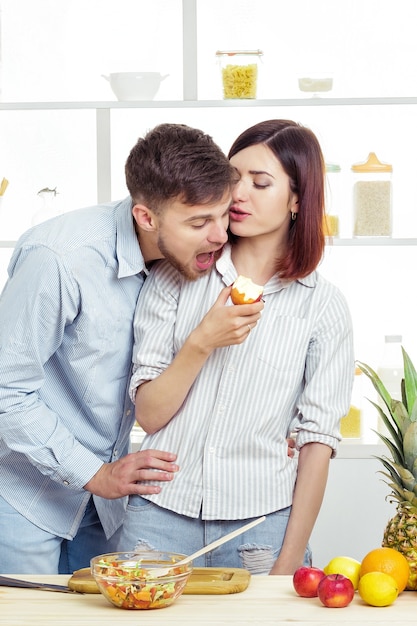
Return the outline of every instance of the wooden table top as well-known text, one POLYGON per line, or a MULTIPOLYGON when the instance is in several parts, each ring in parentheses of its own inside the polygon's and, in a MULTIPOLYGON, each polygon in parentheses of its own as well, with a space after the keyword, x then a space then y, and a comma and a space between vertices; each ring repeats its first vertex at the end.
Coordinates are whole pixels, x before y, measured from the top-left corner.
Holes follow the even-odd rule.
MULTIPOLYGON (((417 623, 417 592, 404 591, 391 606, 378 608, 365 605, 357 595, 348 607, 336 609, 325 608, 317 598, 308 599, 298 597, 293 589, 291 576, 252 576, 249 587, 241 593, 222 595, 182 595, 172 606, 157 610, 131 611, 115 608, 100 594, 67 594, 40 590, 0 587, 0 624, 7 626, 96 626, 133 624, 143 626, 154 625, 201 626, 258 624, 264 626, 280 623, 305 624, 312 626, 322 626, 326 624, 347 624, 399 626, 417 623)), ((13 577, 32 581, 66 585, 69 576, 17 575, 13 577)))

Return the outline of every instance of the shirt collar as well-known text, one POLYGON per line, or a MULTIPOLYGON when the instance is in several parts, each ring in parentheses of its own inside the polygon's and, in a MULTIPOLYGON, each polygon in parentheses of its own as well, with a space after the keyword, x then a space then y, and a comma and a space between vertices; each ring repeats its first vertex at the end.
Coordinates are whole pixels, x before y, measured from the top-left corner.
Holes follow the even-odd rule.
POLYGON ((129 197, 117 204, 115 217, 116 221, 116 254, 119 266, 118 273, 118 277, 121 278, 138 274, 146 269, 145 263, 134 227, 134 222, 132 214, 132 199, 129 197))
MULTIPOLYGON (((222 277, 224 283, 228 286, 232 284, 237 277, 237 272, 233 264, 231 257, 231 246, 228 242, 224 247, 221 257, 216 261, 216 268, 222 277)), ((289 286, 293 281, 285 281, 280 279, 276 274, 268 282, 265 288, 265 293, 269 293, 275 291, 283 289, 289 286)), ((301 278, 296 281, 305 286, 311 288, 316 286, 317 282, 317 272, 314 271, 305 277, 301 278)))
POLYGON ((316 270, 314 270, 314 271, 307 275, 307 276, 301 278, 296 281, 307 287, 313 288, 317 285, 318 275, 316 270))
POLYGON ((222 253, 220 257, 216 262, 216 268, 219 273, 222 277, 222 279, 226 286, 230 285, 234 282, 237 277, 237 273, 231 259, 231 246, 228 242, 224 247, 222 253))

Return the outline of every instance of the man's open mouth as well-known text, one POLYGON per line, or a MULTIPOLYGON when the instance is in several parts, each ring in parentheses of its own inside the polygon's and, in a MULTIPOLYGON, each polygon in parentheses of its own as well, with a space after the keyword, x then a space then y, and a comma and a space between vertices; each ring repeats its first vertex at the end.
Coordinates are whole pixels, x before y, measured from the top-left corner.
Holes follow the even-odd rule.
POLYGON ((220 256, 222 251, 222 247, 220 249, 208 252, 202 253, 196 255, 196 263, 198 268, 203 271, 209 269, 215 262, 220 256))

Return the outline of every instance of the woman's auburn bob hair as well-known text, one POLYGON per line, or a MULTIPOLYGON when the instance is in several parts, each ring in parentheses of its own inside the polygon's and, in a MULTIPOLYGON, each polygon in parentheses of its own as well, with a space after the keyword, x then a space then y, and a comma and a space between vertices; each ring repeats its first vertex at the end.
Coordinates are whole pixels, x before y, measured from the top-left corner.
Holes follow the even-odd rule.
MULTIPOLYGON (((305 277, 316 269, 323 257, 325 242, 323 223, 325 204, 325 162, 318 139, 310 129, 290 120, 275 119, 261 122, 247 129, 239 135, 231 147, 228 156, 230 158, 240 151, 253 145, 264 144, 272 151, 289 177, 291 190, 298 195, 298 212, 295 221, 291 220, 288 233, 288 245, 286 255, 277 261, 277 271, 282 279, 295 280, 305 277)), ((231 241, 235 240, 234 234, 230 234, 231 241)))

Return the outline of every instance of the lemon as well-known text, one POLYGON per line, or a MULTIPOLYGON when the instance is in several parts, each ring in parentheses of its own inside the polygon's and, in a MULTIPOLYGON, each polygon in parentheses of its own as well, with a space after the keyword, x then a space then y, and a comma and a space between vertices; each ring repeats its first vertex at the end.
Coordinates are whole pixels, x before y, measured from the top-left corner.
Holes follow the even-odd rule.
POLYGON ((340 574, 350 579, 353 585, 355 590, 358 588, 359 579, 360 575, 360 571, 361 563, 355 559, 350 557, 342 556, 340 557, 336 557, 330 560, 329 562, 323 569, 326 575, 333 574, 340 574))
POLYGON ((397 584, 393 577, 388 574, 376 571, 374 572, 370 572, 362 576, 359 581, 358 592, 363 601, 370 605, 378 607, 387 606, 393 603, 399 594, 397 584))

